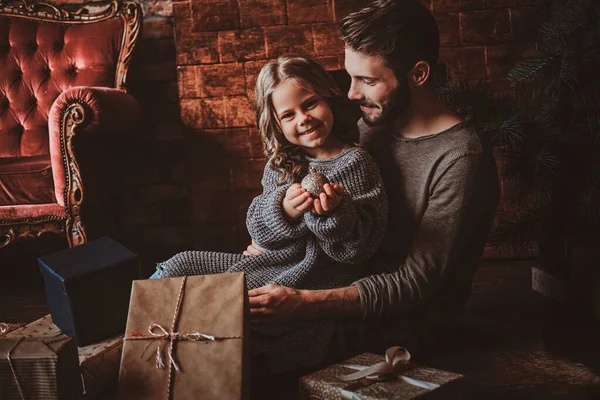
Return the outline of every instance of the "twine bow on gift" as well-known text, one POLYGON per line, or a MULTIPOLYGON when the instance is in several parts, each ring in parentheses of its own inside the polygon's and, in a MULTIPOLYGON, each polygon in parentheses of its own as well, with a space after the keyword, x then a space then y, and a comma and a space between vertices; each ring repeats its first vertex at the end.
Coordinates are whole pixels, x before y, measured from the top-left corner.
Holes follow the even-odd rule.
POLYGON ((156 359, 156 368, 165 368, 164 353, 161 344, 165 340, 169 340, 171 344, 168 351, 168 358, 170 363, 176 371, 182 371, 173 357, 172 353, 173 349, 173 343, 178 340, 199 341, 214 341, 219 339, 242 338, 238 336, 221 337, 217 338, 213 336, 201 333, 197 331, 181 332, 167 331, 161 324, 151 324, 148 329, 150 336, 133 331, 131 340, 140 339, 151 339, 160 340, 157 350, 156 359), (160 331, 157 334, 156 330, 160 331))
POLYGON ((8 324, 4 323, 0 323, 0 337, 4 336, 8 331, 9 327, 8 328, 8 324))
POLYGON ((410 361, 411 357, 410 353, 404 348, 399 346, 395 346, 387 349, 385 353, 385 361, 370 366, 358 365, 343 365, 343 366, 358 371, 353 373, 338 377, 343 381, 350 382, 365 379, 372 381, 382 381, 394 378, 398 378, 403 380, 410 384, 430 390, 438 388, 438 384, 427 382, 404 376, 399 374, 400 370, 410 361))
POLYGON ((19 328, 25 325, 25 323, 17 323, 13 324, 9 323, 0 323, 0 337, 4 337, 7 333, 19 328))
POLYGON ((156 356, 156 368, 165 368, 164 353, 162 346, 163 341, 167 340, 169 341, 167 353, 168 357, 168 368, 169 368, 166 398, 170 399, 171 395, 172 377, 172 372, 173 368, 177 371, 183 372, 175 360, 174 351, 174 345, 177 340, 198 341, 212 341, 232 339, 243 339, 243 336, 225 336, 217 337, 201 333, 195 330, 187 332, 179 332, 175 331, 176 324, 178 319, 185 290, 185 284, 188 276, 184 276, 182 281, 170 330, 165 329, 162 325, 154 323, 148 327, 149 335, 134 331, 132 332, 130 337, 125 337, 124 340, 159 340, 156 356))

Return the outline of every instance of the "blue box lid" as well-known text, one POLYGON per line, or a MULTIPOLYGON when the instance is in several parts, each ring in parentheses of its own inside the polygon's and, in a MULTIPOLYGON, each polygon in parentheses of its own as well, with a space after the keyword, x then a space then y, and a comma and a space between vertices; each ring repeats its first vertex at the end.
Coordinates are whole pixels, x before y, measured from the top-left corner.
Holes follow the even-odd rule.
POLYGON ((138 256, 122 245, 111 238, 106 236, 95 240, 90 241, 82 245, 62 250, 39 258, 39 264, 59 278, 64 281, 79 276, 89 274, 133 258, 138 256))

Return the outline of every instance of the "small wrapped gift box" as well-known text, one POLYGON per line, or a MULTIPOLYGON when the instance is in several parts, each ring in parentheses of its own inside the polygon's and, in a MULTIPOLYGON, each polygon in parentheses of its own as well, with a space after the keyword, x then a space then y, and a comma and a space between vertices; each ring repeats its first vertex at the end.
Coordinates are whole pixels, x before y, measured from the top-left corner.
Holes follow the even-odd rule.
MULTIPOLYGON (((90 399, 94 398, 101 392, 107 388, 116 386, 122 349, 122 335, 109 339, 86 346, 78 348, 79 361, 83 386, 83 391, 86 399, 90 399)), ((46 316, 28 324, 11 332, 7 333, 6 337, 14 338, 23 337, 27 337, 54 338, 62 334, 59 328, 53 323, 50 314, 46 316)))
POLYGON ((248 398, 248 377, 247 315, 248 311, 245 277, 243 273, 224 274, 134 281, 122 356, 117 393, 117 400, 148 400, 169 398, 175 400, 202 398, 204 400, 236 400, 248 398))
POLYGON ((77 355, 77 348, 74 339, 63 334, 52 338, 45 338, 5 337, 0 338, 0 400, 21 400, 25 399, 48 400, 80 399, 82 394, 81 380, 77 355))
POLYGON ((78 346, 82 347, 124 333, 132 281, 139 277, 139 261, 136 255, 109 237, 104 237, 78 246, 47 255, 38 259, 40 268, 44 276, 47 298, 53 322, 67 335, 76 337, 78 346))
POLYGON ((385 357, 369 353, 365 353, 338 364, 333 365, 324 369, 300 378, 300 391, 301 399, 309 400, 372 400, 457 399, 461 397, 459 382, 464 376, 453 373, 409 363, 410 355, 406 350, 400 347, 394 347, 387 350, 385 357))

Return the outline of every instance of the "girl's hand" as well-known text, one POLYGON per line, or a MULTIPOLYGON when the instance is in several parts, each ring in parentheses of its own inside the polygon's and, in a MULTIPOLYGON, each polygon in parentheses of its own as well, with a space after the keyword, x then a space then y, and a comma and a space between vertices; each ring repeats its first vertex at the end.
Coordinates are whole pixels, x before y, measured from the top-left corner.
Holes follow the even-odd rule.
POLYGON ((264 253, 265 249, 257 245, 253 238, 251 244, 247 246, 247 250, 243 251, 243 255, 248 256, 260 255, 264 253))
POLYGON ((296 183, 291 186, 287 191, 282 204, 284 212, 290 221, 294 221, 301 217, 306 212, 311 210, 313 205, 313 200, 311 197, 309 192, 302 188, 300 184, 296 183))
POLYGON ((314 200, 314 205, 311 211, 316 214, 321 215, 327 215, 331 213, 338 207, 341 202, 344 191, 344 187, 340 184, 325 184, 323 188, 325 192, 320 194, 319 198, 314 200))

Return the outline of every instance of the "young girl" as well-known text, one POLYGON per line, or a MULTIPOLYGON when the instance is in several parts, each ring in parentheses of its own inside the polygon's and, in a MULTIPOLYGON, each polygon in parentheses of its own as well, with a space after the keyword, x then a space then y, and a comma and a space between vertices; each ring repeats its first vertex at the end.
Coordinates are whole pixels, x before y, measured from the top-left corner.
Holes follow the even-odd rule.
MULTIPOLYGON (((247 213, 247 227, 252 240, 267 251, 255 256, 199 251, 183 252, 160 264, 152 278, 245 271, 249 290, 272 283, 302 289, 324 289, 347 285, 366 273, 360 264, 376 252, 385 231, 388 206, 384 187, 376 164, 366 151, 353 145, 355 127, 344 115, 346 101, 333 79, 318 63, 307 57, 283 56, 264 65, 258 77, 255 93, 257 121, 268 160, 262 180, 263 192, 253 200, 247 213), (324 185, 324 192, 315 198, 299 184, 310 167, 326 176, 331 183, 324 185)), ((275 370, 284 370, 290 361, 294 366, 314 364, 324 354, 333 334, 333 327, 327 323, 314 324, 308 330, 316 331, 318 325, 319 337, 328 336, 327 340, 318 340, 314 334, 298 335, 295 341, 280 331, 265 341, 265 352, 275 370), (301 349, 300 353, 289 351, 291 346, 301 349), (284 346, 289 359, 281 355, 284 346)), ((253 342, 261 337, 253 334, 253 342)))

